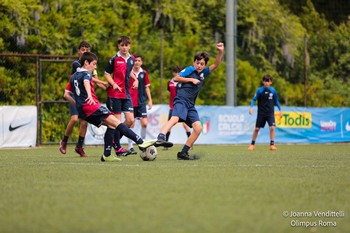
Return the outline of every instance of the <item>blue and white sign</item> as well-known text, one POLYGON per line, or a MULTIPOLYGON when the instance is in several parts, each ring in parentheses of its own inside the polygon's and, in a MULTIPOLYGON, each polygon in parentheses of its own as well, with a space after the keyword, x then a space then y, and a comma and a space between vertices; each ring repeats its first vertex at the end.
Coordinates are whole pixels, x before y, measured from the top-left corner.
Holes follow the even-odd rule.
MULTIPOLYGON (((277 109, 275 114, 276 122, 276 134, 275 139, 276 143, 319 143, 350 142, 350 108, 312 108, 282 107, 283 115, 280 119, 277 109)), ((253 115, 249 115, 249 106, 238 107, 222 106, 197 106, 198 111, 203 129, 201 134, 196 142, 198 144, 246 144, 250 143, 253 131, 255 126, 257 108, 255 105, 253 115)), ((147 139, 156 138, 162 127, 167 122, 169 109, 167 105, 154 105, 151 111, 148 112, 148 118, 147 139)), ((96 129, 89 125, 85 143, 88 144, 103 144, 103 136, 105 128, 96 129)), ((184 144, 187 138, 185 131, 182 124, 177 124, 171 129, 170 141, 176 144, 184 144)), ((256 143, 269 143, 269 129, 267 123, 265 127, 260 130, 256 143)), ((136 120, 134 131, 140 135, 140 123, 136 120)), ((123 137, 121 143, 127 143, 127 139, 123 137)))

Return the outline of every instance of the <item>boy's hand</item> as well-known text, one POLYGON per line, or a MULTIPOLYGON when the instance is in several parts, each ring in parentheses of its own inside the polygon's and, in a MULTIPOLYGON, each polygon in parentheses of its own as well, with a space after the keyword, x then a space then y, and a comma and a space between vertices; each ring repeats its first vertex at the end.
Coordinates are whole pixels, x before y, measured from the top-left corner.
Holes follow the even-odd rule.
POLYGON ((133 89, 137 89, 139 84, 139 82, 137 78, 136 81, 135 79, 132 87, 133 89))
POLYGON ((193 78, 192 77, 192 82, 194 85, 198 85, 200 82, 200 80, 193 78))
POLYGON ((121 87, 119 87, 116 83, 113 83, 112 88, 116 91, 120 91, 121 93, 122 89, 121 87))
POLYGON ((252 115, 253 112, 253 108, 250 108, 249 110, 249 114, 252 115))
POLYGON ((93 96, 88 96, 86 100, 86 102, 90 105, 94 105, 95 103, 95 102, 92 97, 93 96))
POLYGON ((221 41, 219 44, 218 42, 216 46, 218 50, 223 51, 224 49, 224 45, 221 41))

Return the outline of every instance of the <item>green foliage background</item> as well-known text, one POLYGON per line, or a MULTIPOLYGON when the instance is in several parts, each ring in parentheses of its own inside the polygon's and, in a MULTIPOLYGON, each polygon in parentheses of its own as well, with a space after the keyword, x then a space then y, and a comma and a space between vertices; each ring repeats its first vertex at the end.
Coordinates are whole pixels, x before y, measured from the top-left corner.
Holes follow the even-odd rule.
MULTIPOLYGON (((131 53, 137 52, 144 56, 144 67, 150 74, 154 104, 167 103, 166 84, 172 74, 171 70, 174 65, 186 66, 191 65, 194 53, 199 50, 208 51, 212 57, 209 63, 214 61, 216 54, 215 43, 219 41, 225 42, 226 18, 226 0, 106 0, 101 2, 89 0, 80 1, 56 0, 20 0, 16 1, 0 0, 0 53, 50 54, 55 55, 76 55, 77 47, 81 40, 86 40, 92 45, 92 49, 99 57, 98 70, 101 78, 107 61, 117 52, 116 41, 120 35, 129 35, 132 39, 131 53)), ((248 105, 261 82, 261 76, 268 72, 274 76, 274 86, 278 91, 281 104, 291 106, 304 106, 304 77, 307 77, 306 106, 313 107, 336 107, 349 106, 350 102, 347 80, 350 74, 350 22, 347 16, 350 8, 350 4, 339 5, 340 0, 333 1, 339 8, 326 8, 322 0, 299 0, 295 1, 277 0, 236 0, 237 4, 237 81, 237 105, 248 105), (307 72, 303 70, 307 63, 307 72)), ((35 59, 30 57, 21 58, 0 56, 0 105, 36 105, 35 59)), ((63 100, 62 95, 70 73, 70 64, 55 63, 51 64, 45 63, 41 72, 43 79, 42 100, 63 100)), ((225 105, 226 95, 226 87, 225 60, 208 79, 197 101, 198 105, 225 105)), ((67 114, 60 110, 61 105, 53 105, 47 109, 58 114, 67 114)), ((46 136, 45 141, 56 141, 62 131, 54 135, 46 136)), ((102 102, 105 98, 105 93, 99 89, 97 92, 102 102)))

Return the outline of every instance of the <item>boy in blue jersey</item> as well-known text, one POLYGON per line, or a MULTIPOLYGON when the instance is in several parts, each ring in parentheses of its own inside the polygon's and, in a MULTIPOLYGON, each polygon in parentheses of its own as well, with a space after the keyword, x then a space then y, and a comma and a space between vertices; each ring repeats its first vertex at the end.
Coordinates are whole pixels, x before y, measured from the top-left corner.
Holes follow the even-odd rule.
POLYGON ((216 69, 221 62, 224 50, 224 44, 219 42, 216 46, 218 53, 214 63, 206 68, 209 57, 207 52, 197 52, 194 57, 193 66, 188 66, 177 75, 174 79, 175 82, 178 82, 176 92, 176 96, 174 100, 174 108, 170 119, 163 127, 157 138, 158 139, 155 145, 161 144, 165 144, 166 140, 166 134, 170 131, 173 126, 179 122, 184 122, 194 130, 191 133, 181 151, 177 153, 177 158, 180 160, 191 160, 198 159, 194 156, 189 156, 188 152, 201 133, 202 127, 198 113, 195 107, 195 101, 202 86, 203 86, 205 77, 209 75, 214 69, 216 69))
POLYGON ((253 134, 251 145, 247 148, 251 151, 255 149, 255 142, 261 127, 264 128, 266 122, 268 123, 270 131, 270 150, 273 151, 278 150, 274 144, 275 132, 275 122, 274 109, 274 105, 276 105, 280 111, 280 117, 282 117, 282 113, 281 108, 276 90, 272 86, 272 76, 268 75, 264 75, 262 81, 263 85, 257 90, 255 95, 250 104, 249 114, 252 115, 253 111, 253 107, 256 101, 258 101, 258 110, 256 124, 253 134))

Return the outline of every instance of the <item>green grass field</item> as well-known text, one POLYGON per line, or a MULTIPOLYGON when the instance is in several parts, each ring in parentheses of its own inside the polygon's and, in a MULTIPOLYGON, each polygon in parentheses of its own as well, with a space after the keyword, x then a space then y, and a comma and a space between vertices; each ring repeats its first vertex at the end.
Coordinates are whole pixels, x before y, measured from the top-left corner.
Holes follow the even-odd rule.
POLYGON ((68 155, 63 156, 59 153, 58 146, 50 146, 31 149, 0 149, 0 210, 0 233, 61 232, 78 233, 82 232, 155 233, 238 233, 331 232, 350 232, 350 155, 349 144, 321 145, 278 145, 278 151, 270 152, 267 145, 257 145, 256 150, 252 152, 247 150, 247 145, 196 145, 191 153, 202 156, 200 160, 192 161, 176 161, 176 152, 181 148, 177 145, 166 152, 158 148, 158 158, 152 162, 143 162, 137 154, 126 157, 119 163, 100 163, 103 146, 85 148, 89 158, 79 158, 73 151, 74 146, 69 144, 68 155), (339 217, 316 216, 316 211, 330 214, 339 213, 339 217))

